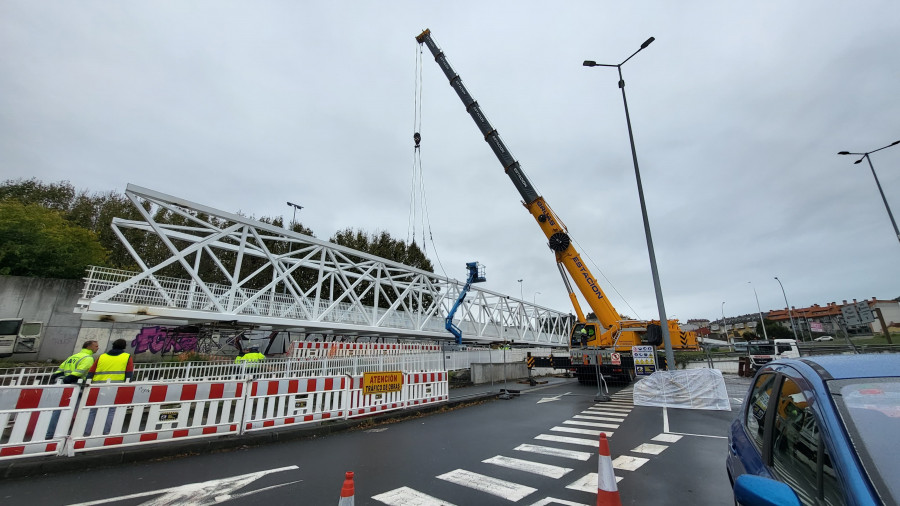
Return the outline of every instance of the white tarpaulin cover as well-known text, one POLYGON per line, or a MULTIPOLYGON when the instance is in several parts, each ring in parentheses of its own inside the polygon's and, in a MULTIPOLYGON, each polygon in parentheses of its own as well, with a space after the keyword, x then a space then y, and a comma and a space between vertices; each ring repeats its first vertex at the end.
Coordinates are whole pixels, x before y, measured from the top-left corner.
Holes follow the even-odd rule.
POLYGON ((718 410, 730 411, 730 404, 722 372, 716 369, 689 369, 672 371, 658 371, 636 383, 633 390, 633 405, 695 409, 718 410))

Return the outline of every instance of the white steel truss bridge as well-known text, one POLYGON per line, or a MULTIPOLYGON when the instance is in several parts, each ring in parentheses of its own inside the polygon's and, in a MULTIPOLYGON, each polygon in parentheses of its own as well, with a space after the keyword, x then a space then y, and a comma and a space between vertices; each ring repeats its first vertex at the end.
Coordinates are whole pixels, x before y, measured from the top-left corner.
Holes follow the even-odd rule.
MULTIPOLYGON (((465 283, 279 227, 130 184, 125 191, 142 219, 113 218, 112 228, 138 267, 133 272, 90 266, 76 312, 82 312, 82 319, 139 322, 177 320, 192 323, 230 323, 315 334, 400 339, 450 340, 454 337, 445 330, 445 320, 465 283)), ((504 342, 542 346, 566 346, 573 316, 473 286, 453 319, 467 342, 504 342)))

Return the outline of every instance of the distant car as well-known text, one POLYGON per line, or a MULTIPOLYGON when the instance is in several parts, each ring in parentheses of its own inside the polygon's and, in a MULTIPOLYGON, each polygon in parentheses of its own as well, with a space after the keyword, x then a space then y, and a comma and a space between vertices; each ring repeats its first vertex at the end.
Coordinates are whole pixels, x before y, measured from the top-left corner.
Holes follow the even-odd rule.
POLYGON ((814 341, 821 342, 829 341, 833 341, 835 339, 831 336, 829 336, 825 335, 827 336, 822 336, 814 339, 814 341))
POLYGON ((816 356, 774 361, 760 368, 750 388, 743 407, 730 429, 726 469, 733 486, 736 503, 750 506, 761 505, 816 504, 879 505, 900 503, 900 482, 896 474, 900 466, 900 371, 900 354, 873 354, 865 355, 816 356))

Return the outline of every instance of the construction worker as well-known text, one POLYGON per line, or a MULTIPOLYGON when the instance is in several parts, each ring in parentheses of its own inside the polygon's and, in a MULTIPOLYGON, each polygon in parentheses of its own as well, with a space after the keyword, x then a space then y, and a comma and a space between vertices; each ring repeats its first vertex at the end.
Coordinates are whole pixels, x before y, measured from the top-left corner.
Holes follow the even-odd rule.
POLYGON ((84 342, 82 348, 79 352, 72 355, 60 364, 59 368, 51 377, 51 383, 61 379, 61 382, 65 384, 74 384, 86 377, 94 363, 93 354, 97 352, 99 348, 97 341, 89 340, 84 342))
POLYGON ((580 331, 580 337, 581 345, 582 349, 587 347, 588 337, 588 332, 586 327, 584 326, 583 325, 580 331))
POLYGON ((88 379, 91 379, 94 383, 106 381, 118 382, 131 381, 133 375, 134 365, 132 356, 125 352, 127 342, 123 339, 119 339, 113 342, 111 350, 101 355, 93 366, 88 374, 88 379))
POLYGON ((257 363, 266 360, 265 354, 259 353, 259 346, 254 345, 249 348, 249 352, 245 354, 241 358, 241 362, 257 363))

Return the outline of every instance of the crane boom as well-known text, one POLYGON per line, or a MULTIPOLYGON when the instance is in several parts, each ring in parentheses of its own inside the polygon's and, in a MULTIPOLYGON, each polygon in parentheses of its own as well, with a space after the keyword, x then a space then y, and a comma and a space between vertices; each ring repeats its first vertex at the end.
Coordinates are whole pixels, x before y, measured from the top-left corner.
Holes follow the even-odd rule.
MULTIPOLYGON (((565 225, 536 190, 501 138, 498 132, 491 124, 477 102, 468 91, 459 75, 454 71, 443 52, 432 38, 430 30, 426 29, 415 39, 421 44, 425 44, 430 51, 481 132, 521 196, 525 207, 533 216, 547 238, 549 247, 554 251, 557 263, 562 266, 576 284, 603 327, 608 331, 617 330, 620 316, 605 294, 579 253, 572 244, 565 225)), ((580 322, 584 322, 585 318, 567 278, 563 277, 580 322)))

